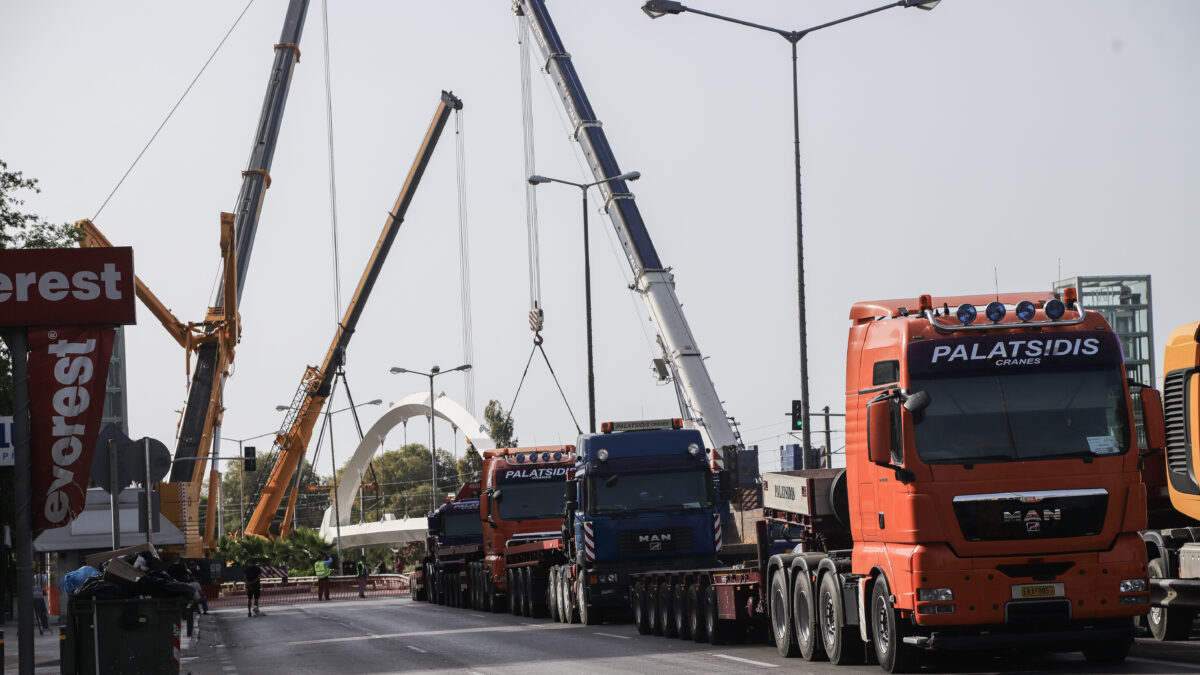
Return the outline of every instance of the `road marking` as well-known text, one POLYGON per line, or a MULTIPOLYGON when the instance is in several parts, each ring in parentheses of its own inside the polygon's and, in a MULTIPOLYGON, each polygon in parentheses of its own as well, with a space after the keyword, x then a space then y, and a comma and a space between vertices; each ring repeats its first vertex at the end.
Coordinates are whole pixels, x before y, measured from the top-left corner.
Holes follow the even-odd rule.
POLYGON ((1129 661, 1143 662, 1156 665, 1172 667, 1188 671, 1194 670, 1191 664, 1144 657, 1131 657, 1126 658, 1129 661))
POLYGON ((472 613, 471 616, 479 618, 486 618, 486 615, 480 614, 476 614, 472 613))
POLYGON ((418 647, 410 645, 406 647, 421 654, 428 653, 424 650, 418 647))
POLYGON ((715 657, 763 667, 770 668, 778 667, 778 665, 774 664, 742 658, 724 654, 714 654, 715 657))
POLYGON ((625 636, 600 632, 596 632, 593 634, 597 635, 602 636, 619 639, 631 639, 631 636, 625 636))

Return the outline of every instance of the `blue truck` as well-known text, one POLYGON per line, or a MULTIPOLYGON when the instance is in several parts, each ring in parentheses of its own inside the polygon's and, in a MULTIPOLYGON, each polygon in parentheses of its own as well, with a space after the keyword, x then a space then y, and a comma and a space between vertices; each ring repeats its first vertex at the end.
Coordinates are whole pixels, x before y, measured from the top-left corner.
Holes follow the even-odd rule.
POLYGON ((562 563, 550 567, 548 594, 552 618, 565 622, 591 625, 630 614, 630 575, 649 569, 691 569, 716 566, 722 546, 721 511, 714 476, 699 431, 682 428, 682 419, 631 422, 609 422, 602 424, 602 433, 580 435, 574 475, 567 481, 562 563))
POLYGON ((468 579, 467 570, 470 563, 483 558, 482 527, 480 519, 480 481, 474 481, 463 485, 454 499, 440 505, 428 519, 426 546, 427 551, 420 566, 411 577, 413 599, 457 607, 463 606, 468 579))

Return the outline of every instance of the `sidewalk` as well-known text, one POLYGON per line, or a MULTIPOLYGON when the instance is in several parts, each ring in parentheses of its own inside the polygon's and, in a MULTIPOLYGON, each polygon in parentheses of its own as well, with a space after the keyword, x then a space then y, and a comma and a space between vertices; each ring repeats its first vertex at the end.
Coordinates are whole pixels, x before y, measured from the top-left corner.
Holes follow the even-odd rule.
MULTIPOLYGON (((33 637, 34 647, 34 670, 38 675, 59 674, 61 670, 60 655, 60 635, 59 616, 50 615, 50 629, 41 634, 37 633, 35 624, 33 637)), ((6 675, 19 673, 19 627, 16 619, 11 619, 0 626, 4 634, 3 674, 6 675)), ((193 636, 188 637, 186 619, 181 621, 180 640, 180 655, 181 661, 190 654, 200 640, 204 630, 215 626, 215 619, 210 615, 195 615, 193 636)), ((181 672, 187 672, 185 667, 181 672)))

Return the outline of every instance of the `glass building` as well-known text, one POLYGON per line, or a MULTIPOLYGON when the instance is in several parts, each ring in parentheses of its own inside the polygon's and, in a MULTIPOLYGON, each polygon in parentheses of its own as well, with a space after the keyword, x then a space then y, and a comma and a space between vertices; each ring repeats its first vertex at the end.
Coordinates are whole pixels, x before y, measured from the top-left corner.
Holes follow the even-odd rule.
POLYGON ((124 433, 128 435, 127 403, 125 357, 124 332, 124 327, 117 327, 115 335, 106 384, 106 392, 103 409, 101 428, 106 427, 110 423, 114 424, 124 433))
POLYGON ((1123 347, 1127 376, 1137 382, 1151 386, 1156 386, 1156 373, 1153 355, 1153 345, 1151 295, 1151 276, 1084 276, 1067 278, 1054 283, 1053 288, 1059 292, 1068 287, 1077 288, 1081 302, 1086 309, 1101 313, 1119 336, 1123 347))

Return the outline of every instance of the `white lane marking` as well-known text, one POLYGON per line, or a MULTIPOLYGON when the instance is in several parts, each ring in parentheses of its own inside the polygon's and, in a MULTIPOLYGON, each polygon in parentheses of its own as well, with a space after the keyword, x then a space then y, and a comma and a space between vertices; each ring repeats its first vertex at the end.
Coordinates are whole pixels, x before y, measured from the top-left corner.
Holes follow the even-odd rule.
MULTIPOLYGON (((285 644, 292 645, 306 645, 382 639, 389 639, 422 636, 449 635, 456 635, 479 632, 498 632, 502 633, 524 631, 524 627, 517 625, 489 625, 473 628, 457 628, 436 630, 404 632, 366 636, 361 635, 331 638, 291 641, 285 644)), ((550 630, 579 628, 579 625, 569 626, 562 624, 544 624, 543 629, 550 630)), ((534 626, 540 624, 528 624, 534 626)))
POLYGON ((418 647, 410 645, 407 645, 407 648, 422 654, 427 653, 426 650, 424 650, 418 647))
POLYGON ((714 654, 715 657, 763 667, 768 668, 774 668, 779 666, 774 664, 742 658, 724 654, 714 654))
POLYGON ((593 634, 597 635, 602 636, 619 639, 631 639, 631 637, 601 632, 596 632, 593 634))
POLYGON ((486 615, 480 614, 476 614, 472 613, 471 616, 479 618, 486 618, 486 615))
POLYGON ((1172 667, 1188 671, 1192 671, 1194 667, 1190 664, 1181 662, 1175 662, 1153 658, 1141 657, 1134 657, 1127 657, 1127 661, 1145 662, 1146 663, 1162 666, 1172 667))

